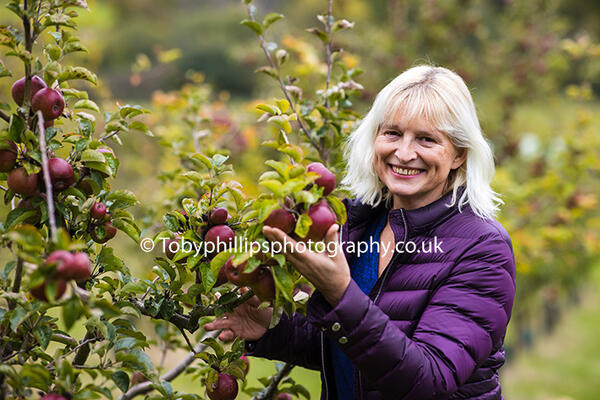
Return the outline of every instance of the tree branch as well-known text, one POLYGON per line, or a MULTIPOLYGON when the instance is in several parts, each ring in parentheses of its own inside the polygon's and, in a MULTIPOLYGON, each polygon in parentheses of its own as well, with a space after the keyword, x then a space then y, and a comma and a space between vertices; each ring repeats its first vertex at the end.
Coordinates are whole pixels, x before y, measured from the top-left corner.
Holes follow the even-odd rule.
POLYGON ((39 137, 39 146, 42 159, 42 167, 43 177, 46 189, 46 197, 52 242, 56 242, 57 239, 56 234, 56 227, 55 212, 53 194, 53 190, 49 170, 46 144, 45 137, 44 118, 42 113, 39 109, 37 112, 37 117, 39 137))
POLYGON ((287 376, 291 371, 295 365, 286 363, 278 373, 273 376, 270 384, 264 389, 259 393, 252 398, 252 400, 272 400, 274 395, 281 380, 287 376))
MULTIPOLYGON (((302 121, 301 117, 296 111, 295 105, 292 101, 286 88, 279 74, 279 67, 275 63, 266 47, 263 35, 258 35, 258 36, 261 47, 271 67, 278 71, 277 76, 280 87, 283 92, 286 99, 290 105, 292 112, 296 114, 298 123, 300 128, 311 144, 320 154, 320 150, 318 145, 313 139, 302 121)), ((251 20, 255 21, 254 15, 250 10, 250 3, 248 6, 248 14, 251 20)))
POLYGON ((10 118, 7 114, 0 110, 0 118, 1 118, 7 122, 11 121, 10 120, 10 118))
MULTIPOLYGON (((195 355, 203 351, 207 346, 201 342, 194 346, 192 351, 177 365, 172 369, 167 372, 160 377, 160 381, 171 381, 181 374, 195 359, 196 361, 195 355)), ((147 393, 153 390, 153 382, 144 382, 134 386, 121 396, 118 400, 128 400, 132 399, 136 396, 147 393)), ((221 330, 208 333, 203 339, 210 337, 213 338, 217 337, 221 330)))

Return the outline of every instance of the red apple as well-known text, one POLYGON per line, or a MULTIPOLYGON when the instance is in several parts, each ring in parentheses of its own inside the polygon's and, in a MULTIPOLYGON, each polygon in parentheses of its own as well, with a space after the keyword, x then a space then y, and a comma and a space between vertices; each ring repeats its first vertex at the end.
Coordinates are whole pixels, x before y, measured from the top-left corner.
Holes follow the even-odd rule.
POLYGON ((95 219, 103 219, 106 214, 106 206, 101 202, 96 202, 92 207, 90 211, 90 216, 95 219))
POLYGON ((336 217, 325 201, 323 200, 309 207, 308 215, 311 219, 312 223, 306 236, 303 240, 305 241, 309 240, 316 241, 320 241, 324 239, 325 235, 329 229, 336 221, 336 217))
MULTIPOLYGON (((14 83, 11 89, 11 92, 14 102, 20 106, 22 106, 24 101, 25 85, 25 76, 14 83)), ((30 86, 30 101, 37 92, 47 87, 46 83, 38 76, 35 75, 31 77, 30 86)))
POLYGON ((288 234, 294 230, 296 223, 294 216, 292 213, 282 208, 279 208, 272 211, 267 218, 264 223, 264 225, 273 227, 278 228, 288 234))
POLYGON ((38 91, 32 98, 32 109, 35 111, 41 110, 44 118, 44 120, 53 120, 59 117, 64 110, 65 104, 62 94, 57 90, 50 88, 45 88, 38 91))
POLYGON ((73 254, 72 255, 72 259, 70 263, 64 263, 57 268, 57 276, 61 277, 65 279, 72 279, 78 281, 83 281, 88 279, 91 274, 90 262, 88 254, 83 252, 78 252, 73 254))
POLYGON ((18 153, 18 148, 15 143, 7 139, 0 140, 0 172, 8 172, 12 170, 16 162, 18 153))
POLYGON ((318 173, 321 177, 314 182, 319 186, 323 188, 323 196, 326 196, 330 193, 335 189, 336 182, 336 178, 334 174, 325 167, 322 163, 318 162, 313 162, 307 166, 307 171, 318 173))
POLYGON ((222 207, 218 207, 218 208, 213 209, 210 214, 209 220, 211 224, 216 225, 220 225, 225 224, 225 222, 229 219, 229 215, 227 209, 222 207))
POLYGON ((117 234, 117 229, 113 226, 111 221, 107 221, 93 229, 90 235, 93 240, 97 243, 104 243, 113 238, 117 234), (100 231, 101 231, 100 227, 104 227, 104 235, 102 236, 100 231))
POLYGON ((293 400, 292 396, 288 393, 279 393, 275 398, 275 400, 293 400))
POLYGON ((61 267, 65 265, 70 265, 73 261, 73 255, 69 251, 63 250, 56 250, 51 253, 48 257, 45 262, 46 265, 56 265, 57 271, 61 267))
POLYGON ((219 373, 217 383, 213 385, 207 385, 206 390, 208 397, 212 400, 233 400, 237 397, 238 391, 238 385, 236 379, 232 375, 219 373))
POLYGON ((62 191, 66 189, 73 184, 75 180, 74 173, 72 166, 65 160, 61 158, 52 158, 48 160, 48 165, 50 177, 53 188, 53 190, 57 192, 62 191))
POLYGON ((225 243, 227 248, 233 243, 235 235, 234 231, 230 227, 226 225, 215 225, 208 230, 203 240, 208 243, 213 243, 215 251, 217 252, 225 250, 223 243, 225 243))
POLYGON ((47 394, 43 396, 40 400, 67 400, 67 398, 61 395, 60 395, 52 393, 51 394, 47 394))
POLYGON ((273 277, 271 272, 269 268, 263 267, 259 267, 259 272, 258 277, 254 283, 250 285, 253 291, 261 301, 268 301, 272 300, 275 296, 275 285, 273 277))
POLYGON ((8 187, 14 192, 26 196, 32 195, 36 191, 38 183, 38 174, 33 174, 29 175, 23 166, 18 168, 14 169, 8 174, 7 183, 8 187))
MULTIPOLYGON (((45 289, 46 285, 48 285, 50 281, 46 279, 42 284, 36 287, 31 289, 30 292, 34 298, 43 301, 48 301, 46 296, 45 289)), ((60 278, 55 281, 56 287, 55 300, 60 299, 66 291, 66 281, 60 278)))
POLYGON ((231 256, 226 262, 223 266, 227 279, 231 282, 235 284, 240 287, 247 286, 256 282, 259 276, 260 272, 260 268, 258 267, 252 271, 247 273, 243 272, 248 262, 244 262, 235 267, 232 262, 234 256, 231 256))

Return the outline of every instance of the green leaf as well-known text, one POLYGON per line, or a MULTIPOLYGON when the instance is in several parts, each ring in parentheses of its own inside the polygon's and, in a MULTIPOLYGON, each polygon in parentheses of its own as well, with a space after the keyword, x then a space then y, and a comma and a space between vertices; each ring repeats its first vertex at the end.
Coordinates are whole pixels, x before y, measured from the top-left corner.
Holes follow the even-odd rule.
POLYGON ((11 313, 10 319, 9 319, 11 327, 11 328, 15 333, 20 325, 27 317, 27 311, 21 306, 16 307, 11 313))
POLYGON ((310 218, 307 214, 301 214, 298 219, 294 232, 299 236, 303 239, 307 234, 312 224, 312 220, 310 218))
POLYGON ((129 376, 124 372, 120 370, 116 370, 118 371, 113 372, 111 376, 111 378, 115 383, 118 388, 123 392, 126 392, 129 388, 129 382, 130 384, 129 376))
POLYGON ((269 66, 263 66, 258 68, 253 72, 258 73, 263 73, 273 78, 277 79, 280 77, 279 76, 275 69, 269 66))
POLYGON ((0 60, 0 77, 7 77, 12 76, 12 73, 5 67, 4 63, 0 60))
POLYGON ((197 153, 193 155, 190 157, 194 160, 197 160, 203 164, 206 168, 210 170, 212 167, 212 163, 211 159, 204 155, 200 153, 197 153))
POLYGON ((100 112, 100 110, 96 103, 90 100, 83 99, 78 101, 73 105, 73 109, 86 109, 91 110, 96 112, 100 112))
POLYGON ((329 43, 330 37, 327 33, 316 28, 310 28, 306 30, 315 35, 325 44, 329 43))
POLYGON ((139 202, 136 197, 134 193, 128 190, 118 190, 110 193, 106 196, 105 200, 108 202, 112 202, 112 205, 110 206, 111 212, 113 209, 124 208, 138 204, 139 202))
POLYGON ((25 130, 25 122, 18 114, 12 114, 9 123, 9 138, 13 141, 19 143, 22 141, 22 135, 25 130))
POLYGON ((119 115, 123 118, 132 118, 141 114, 145 114, 150 113, 150 111, 138 105, 130 106, 132 105, 125 105, 119 108, 119 115))
POLYGON ((215 167, 220 167, 228 160, 229 156, 227 156, 220 154, 215 154, 212 158, 212 162, 215 167))
POLYGON ((37 211, 19 207, 14 209, 9 212, 6 218, 6 230, 10 230, 15 226, 21 223, 30 217, 36 215, 37 211))
POLYGON ((97 79, 96 75, 91 72, 87 69, 83 67, 67 67, 58 77, 59 82, 63 82, 69 80, 80 79, 88 81, 95 85, 97 83, 97 79))
POLYGON ((329 194, 326 198, 329 205, 333 210, 336 215, 338 223, 342 226, 346 223, 347 216, 346 209, 343 203, 337 197, 329 194))
POLYGON ((82 316, 83 312, 83 308, 80 301, 78 297, 73 297, 62 307, 62 314, 65 325, 66 331, 70 330, 76 321, 82 316))
POLYGON ((270 269, 273 271, 273 274, 276 285, 279 289, 281 294, 289 301, 293 301, 291 295, 294 285, 293 281, 288 272, 283 268, 279 266, 275 266, 270 269))
POLYGON ((223 251, 215 256, 211 261, 210 263, 210 267, 211 271, 214 276, 218 276, 218 274, 221 268, 225 263, 233 254, 232 252, 228 251, 223 251))
POLYGON ((86 149, 81 153, 80 160, 83 162, 94 162, 105 163, 106 159, 103 153, 96 150, 90 149, 86 149))
POLYGON ((303 157, 303 153, 302 149, 298 146, 297 146, 290 144, 284 144, 278 148, 278 150, 285 154, 289 155, 294 161, 298 163, 302 161, 303 157))
POLYGON ((266 121, 270 122, 274 122, 287 134, 291 133, 292 128, 287 116, 279 115, 275 116, 272 116, 266 121))
POLYGON ((266 104, 258 104, 256 107, 257 109, 268 113, 273 115, 277 115, 281 114, 281 110, 279 108, 266 104))
POLYGON ((51 327, 47 325, 40 325, 35 328, 33 332, 36 337, 38 340, 41 347, 41 348, 45 350, 47 348, 51 338, 53 331, 51 327))
POLYGON ((283 185, 277 180, 264 180, 260 182, 260 186, 261 185, 265 187, 277 196, 282 198, 283 194, 283 185))
POLYGON ((142 132, 148 136, 152 137, 154 136, 152 132, 151 132, 146 124, 140 121, 134 121, 129 124, 129 129, 142 132))
POLYGON ((220 343, 213 338, 209 337, 202 340, 202 344, 203 343, 210 347, 214 350, 216 355, 220 358, 224 355, 224 350, 220 343))
POLYGON ((265 29, 277 21, 285 17, 283 16, 285 15, 274 12, 273 12, 266 15, 263 21, 263 25, 265 29))
POLYGON ((281 111, 282 113, 286 113, 290 108, 290 105, 287 99, 281 99, 276 101, 276 104, 281 111))
POLYGON ((248 27, 252 30, 258 35, 261 35, 263 32, 263 28, 261 24, 255 21, 250 20, 248 19, 244 19, 239 23, 248 27))
POLYGON ((108 176, 112 176, 113 175, 113 171, 107 164, 100 162, 96 162, 90 161, 85 163, 85 166, 89 168, 100 172, 108 176))
POLYGON ((289 165, 285 163, 277 161, 272 160, 268 160, 264 163, 274 169, 279 175, 285 179, 288 179, 288 174, 287 170, 289 165))
POLYGON ((113 226, 127 234, 131 239, 138 243, 140 242, 140 236, 141 232, 139 228, 133 223, 127 220, 118 218, 113 218, 112 221, 113 226))

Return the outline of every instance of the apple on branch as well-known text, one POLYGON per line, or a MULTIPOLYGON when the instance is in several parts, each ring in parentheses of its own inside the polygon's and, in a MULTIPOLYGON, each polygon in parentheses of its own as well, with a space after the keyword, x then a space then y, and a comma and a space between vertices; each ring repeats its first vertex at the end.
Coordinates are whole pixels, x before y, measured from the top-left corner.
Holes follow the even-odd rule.
MULTIPOLYGON (((15 82, 11 88, 11 92, 13 99, 17 105, 22 106, 24 102, 25 86, 25 76, 15 82)), ((30 101, 36 93, 43 89, 47 88, 47 86, 43 79, 36 75, 31 77, 30 86, 30 101)))
POLYGON ((211 400, 233 400, 237 397, 238 391, 238 384, 236 380, 232 375, 223 373, 218 373, 217 383, 211 385, 207 384, 206 388, 206 392, 208 396, 211 400))

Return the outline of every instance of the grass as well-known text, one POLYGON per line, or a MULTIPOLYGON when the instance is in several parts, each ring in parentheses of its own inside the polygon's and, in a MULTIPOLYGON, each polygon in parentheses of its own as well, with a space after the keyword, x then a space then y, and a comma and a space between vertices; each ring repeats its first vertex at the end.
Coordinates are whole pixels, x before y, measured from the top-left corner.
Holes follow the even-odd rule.
POLYGON ((516 400, 597 400, 600 395, 600 328, 600 265, 598 265, 589 282, 589 288, 584 292, 580 306, 565 313, 560 323, 552 334, 538 339, 532 349, 520 355, 502 370, 501 377, 505 399, 516 400))

